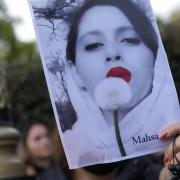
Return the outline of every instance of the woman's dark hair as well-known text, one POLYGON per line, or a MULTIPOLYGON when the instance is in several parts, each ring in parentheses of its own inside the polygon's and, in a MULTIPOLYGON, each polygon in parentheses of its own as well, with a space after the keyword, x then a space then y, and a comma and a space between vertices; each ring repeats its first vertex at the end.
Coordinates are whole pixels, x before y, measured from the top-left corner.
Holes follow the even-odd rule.
POLYGON ((41 125, 47 128, 48 130, 49 128, 45 121, 39 121, 41 120, 37 121, 28 122, 25 126, 22 133, 21 140, 22 143, 25 148, 27 144, 25 143, 27 143, 27 139, 30 131, 33 126, 37 125, 41 125))
POLYGON ((153 52, 155 59, 156 59, 157 52, 158 48, 158 40, 157 35, 150 21, 141 8, 136 5, 136 4, 129 0, 90 0, 84 4, 76 13, 72 21, 72 22, 68 36, 68 40, 66 50, 66 54, 67 60, 71 60, 75 65, 76 49, 76 44, 78 32, 78 26, 81 19, 85 12, 92 7, 100 5, 101 6, 105 6, 109 5, 110 6, 114 6, 122 11, 127 17, 131 23, 134 27, 136 31, 142 39, 146 46, 153 52))

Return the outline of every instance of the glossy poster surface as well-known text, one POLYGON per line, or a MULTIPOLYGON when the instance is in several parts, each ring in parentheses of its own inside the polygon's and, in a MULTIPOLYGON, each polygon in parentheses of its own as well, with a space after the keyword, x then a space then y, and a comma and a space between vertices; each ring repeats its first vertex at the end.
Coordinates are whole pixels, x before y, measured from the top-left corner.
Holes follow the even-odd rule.
POLYGON ((90 0, 86 1, 78 0, 29 0, 30 9, 31 11, 43 65, 54 111, 58 127, 70 169, 95 164, 113 162, 131 158, 154 152, 161 150, 166 146, 168 142, 159 140, 158 135, 161 130, 171 123, 175 122, 180 119, 179 105, 176 92, 166 56, 161 40, 154 15, 149 0, 90 0))

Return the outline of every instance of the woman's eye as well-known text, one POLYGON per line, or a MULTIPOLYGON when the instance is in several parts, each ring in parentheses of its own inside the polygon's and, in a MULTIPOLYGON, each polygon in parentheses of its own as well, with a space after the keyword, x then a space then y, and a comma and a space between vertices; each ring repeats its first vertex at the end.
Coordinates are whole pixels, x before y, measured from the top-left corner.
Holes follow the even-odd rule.
POLYGON ((137 45, 140 43, 140 39, 136 38, 125 38, 123 39, 119 42, 124 42, 128 44, 137 45))
POLYGON ((41 136, 36 136, 35 139, 35 141, 39 141, 41 138, 41 136))
POLYGON ((101 43, 91 43, 93 44, 89 44, 85 46, 85 50, 87 51, 91 51, 96 49, 104 45, 101 43))

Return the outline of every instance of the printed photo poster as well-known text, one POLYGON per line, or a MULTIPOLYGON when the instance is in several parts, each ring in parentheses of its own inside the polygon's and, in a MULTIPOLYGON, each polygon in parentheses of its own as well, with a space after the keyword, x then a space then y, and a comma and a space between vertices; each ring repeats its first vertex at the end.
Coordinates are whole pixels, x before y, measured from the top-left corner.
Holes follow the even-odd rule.
POLYGON ((158 138, 158 134, 166 127, 170 124, 180 120, 180 113, 178 99, 169 66, 166 54, 164 50, 157 25, 149 0, 29 0, 29 3, 35 28, 43 66, 59 131, 70 169, 96 164, 106 163, 119 161, 159 151, 165 148, 170 141, 163 141, 158 138))

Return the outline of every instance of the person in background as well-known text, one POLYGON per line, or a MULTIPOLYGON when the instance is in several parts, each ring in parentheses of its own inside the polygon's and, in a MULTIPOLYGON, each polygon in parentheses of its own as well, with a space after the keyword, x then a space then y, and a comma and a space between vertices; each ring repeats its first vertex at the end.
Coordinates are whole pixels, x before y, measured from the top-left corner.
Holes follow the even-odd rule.
POLYGON ((22 147, 20 152, 19 153, 24 160, 26 168, 26 172, 27 176, 31 176, 38 180, 58 180, 62 178, 63 177, 63 173, 60 168, 55 162, 53 159, 52 140, 50 136, 50 131, 46 123, 42 121, 38 121, 27 124, 22 134, 22 139, 21 143, 22 147))

